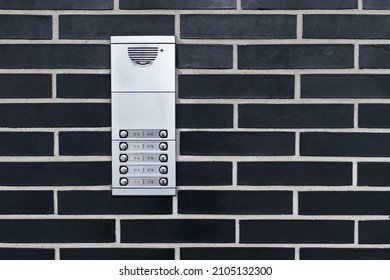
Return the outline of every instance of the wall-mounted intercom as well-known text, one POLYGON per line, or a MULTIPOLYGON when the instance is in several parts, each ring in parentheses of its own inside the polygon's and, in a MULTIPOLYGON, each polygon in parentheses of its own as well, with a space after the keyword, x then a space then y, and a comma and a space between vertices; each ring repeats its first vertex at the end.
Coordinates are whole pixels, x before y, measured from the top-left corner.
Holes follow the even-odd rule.
POLYGON ((176 195, 175 169, 176 161, 175 110, 175 36, 113 36, 111 40, 111 80, 112 102, 112 195, 176 195))

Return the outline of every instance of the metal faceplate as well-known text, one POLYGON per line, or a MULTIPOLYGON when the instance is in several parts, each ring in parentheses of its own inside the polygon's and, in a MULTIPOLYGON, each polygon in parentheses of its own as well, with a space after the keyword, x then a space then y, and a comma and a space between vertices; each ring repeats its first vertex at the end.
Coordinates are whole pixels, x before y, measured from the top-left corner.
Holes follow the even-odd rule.
POLYGON ((174 36, 126 36, 124 37, 111 37, 111 65, 112 113, 112 195, 176 195, 176 156, 175 111, 175 41, 174 36))

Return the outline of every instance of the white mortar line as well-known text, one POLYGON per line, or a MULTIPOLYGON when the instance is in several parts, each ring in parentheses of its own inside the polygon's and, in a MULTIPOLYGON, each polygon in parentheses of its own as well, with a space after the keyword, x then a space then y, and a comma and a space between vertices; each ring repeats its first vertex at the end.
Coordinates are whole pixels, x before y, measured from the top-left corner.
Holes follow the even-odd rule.
POLYGON ((235 44, 233 44, 232 47, 232 60, 233 58, 232 66, 233 64, 232 70, 234 71, 238 70, 238 46, 235 44))
POLYGON ((54 144, 53 147, 54 149, 53 154, 55 157, 59 157, 60 156, 59 151, 59 132, 57 131, 55 131, 53 136, 54 140, 54 144))
POLYGON ((300 102, 301 96, 301 75, 299 74, 295 74, 294 77, 294 98, 295 100, 299 100, 300 102))
POLYGON ((115 221, 115 239, 116 239, 115 243, 120 244, 121 238, 121 226, 120 222, 121 222, 120 218, 116 218, 115 221))
MULTIPOLYGON (((174 215, 177 216, 178 214, 178 195, 174 196, 172 198, 172 214, 170 215, 174 215)), ((177 191, 179 191, 178 189, 177 191)))
POLYGON ((58 215, 59 214, 58 209, 58 191, 54 189, 53 192, 53 201, 54 215, 58 215))
POLYGON ((236 219, 235 222, 235 243, 238 244, 240 243, 240 223, 239 219, 236 219))
POLYGON ((355 70, 359 70, 360 66, 359 57, 360 53, 359 49, 359 45, 360 44, 356 43, 354 45, 354 68, 355 70))
POLYGON ((237 10, 242 10, 242 6, 241 2, 243 1, 239 0, 236 0, 237 4, 237 10))
POLYGON ((114 1, 113 4, 113 9, 114 13, 115 11, 119 11, 120 10, 119 7, 119 1, 121 0, 112 0, 114 1))
POLYGON ((358 115, 359 107, 359 103, 356 102, 354 105, 354 126, 357 130, 359 127, 359 113, 358 115))
POLYGON ((54 256, 55 261, 56 260, 60 260, 60 249, 61 248, 58 247, 54 248, 54 254, 55 252, 54 256))
POLYGON ((292 213, 294 216, 298 216, 299 214, 298 207, 299 209, 299 202, 298 191, 294 190, 293 193, 293 195, 292 200, 293 198, 292 204, 293 210, 292 208, 292 213))
MULTIPOLYGON (((233 159, 232 164, 232 185, 233 189, 237 189, 238 185, 238 166, 237 161, 234 161, 233 159)), ((231 190, 231 187, 230 188, 231 190)))
POLYGON ((180 15, 181 14, 177 13, 175 15, 175 27, 174 25, 175 33, 176 41, 177 43, 180 42, 180 37, 181 39, 180 32, 180 15))
POLYGON ((296 156, 300 156, 300 132, 296 132, 295 135, 295 154, 296 156))
POLYGON ((363 10, 363 0, 358 0, 358 8, 359 10, 363 10))
POLYGON ((356 161, 354 161, 352 166, 352 186, 358 187, 356 186, 358 186, 358 162, 356 161))
POLYGON ((297 13, 296 24, 297 24, 296 27, 297 28, 296 31, 296 38, 298 39, 302 39, 303 37, 303 14, 299 13, 298 15, 297 13))
POLYGON ((359 221, 357 220, 355 220, 354 225, 354 244, 357 245, 359 244, 359 221))
MULTIPOLYGON (((54 40, 58 40, 59 38, 59 15, 53 13, 52 18, 52 41, 54 40)), ((3 14, 3 11, 2 12, 3 14)))
POLYGON ((295 246, 294 251, 295 249, 295 253, 294 258, 295 260, 299 260, 300 258, 300 246, 295 246))
POLYGON ((233 129, 238 129, 239 113, 239 111, 238 104, 233 104, 233 129))
POLYGON ((52 98, 57 98, 57 76, 54 72, 54 74, 52 74, 52 98))
POLYGON ((174 259, 176 260, 180 260, 180 248, 177 244, 174 249, 174 259))

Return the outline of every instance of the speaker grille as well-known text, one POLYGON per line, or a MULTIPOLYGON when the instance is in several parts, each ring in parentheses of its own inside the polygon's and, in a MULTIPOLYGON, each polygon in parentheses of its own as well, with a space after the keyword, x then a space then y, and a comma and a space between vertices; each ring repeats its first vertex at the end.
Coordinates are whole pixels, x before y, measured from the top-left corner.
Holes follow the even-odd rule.
POLYGON ((147 65, 155 60, 158 54, 158 47, 129 47, 128 50, 128 54, 130 59, 137 64, 142 65, 147 65))

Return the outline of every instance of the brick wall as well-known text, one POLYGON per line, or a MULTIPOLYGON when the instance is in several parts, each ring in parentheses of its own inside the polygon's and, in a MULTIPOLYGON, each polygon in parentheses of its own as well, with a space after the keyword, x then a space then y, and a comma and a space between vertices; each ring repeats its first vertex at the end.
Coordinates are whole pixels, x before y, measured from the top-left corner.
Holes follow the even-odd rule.
POLYGON ((0 259, 390 259, 390 94, 390 0, 49 0, 0 0, 0 259), (109 39, 110 35, 177 35, 177 57, 178 197, 111 197, 110 128, 110 74, 109 39))

